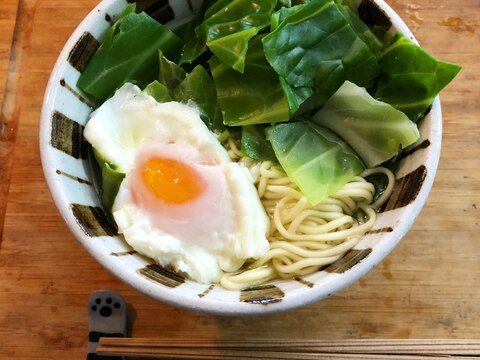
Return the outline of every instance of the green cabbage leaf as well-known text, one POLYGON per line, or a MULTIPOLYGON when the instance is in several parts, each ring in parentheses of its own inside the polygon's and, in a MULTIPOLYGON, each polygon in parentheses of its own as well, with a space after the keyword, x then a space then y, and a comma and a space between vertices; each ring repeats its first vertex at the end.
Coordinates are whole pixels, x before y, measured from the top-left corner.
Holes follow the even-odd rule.
POLYGON ((212 78, 202 65, 195 66, 189 74, 184 69, 168 59, 159 50, 159 66, 158 79, 149 84, 143 91, 155 98, 159 102, 176 101, 184 103, 191 103, 198 107, 202 119, 210 130, 218 134, 225 131, 222 114, 218 105, 216 89, 212 78))
POLYGON ((260 34, 252 39, 246 58, 245 70, 242 74, 233 69, 214 56, 209 62, 216 89, 219 105, 223 115, 223 121, 225 125, 234 126, 248 125, 264 123, 272 123, 288 120, 290 115, 287 101, 280 85, 278 77, 265 58, 260 34))
POLYGON ((96 161, 100 169, 102 186, 100 188, 100 197, 102 205, 107 213, 107 214, 111 215, 111 210, 113 205, 119 189, 122 182, 126 175, 117 169, 119 168, 114 164, 108 161, 93 147, 93 154, 96 161))
POLYGON ((133 12, 134 7, 129 6, 124 14, 109 30, 102 44, 92 57, 78 81, 77 86, 82 90, 100 100, 105 100, 114 93, 117 88, 127 81, 148 84, 156 78, 158 66, 158 52, 160 48, 166 57, 173 58, 179 54, 183 44, 182 40, 169 29, 146 14, 133 12))
POLYGON ((372 86, 379 71, 376 55, 381 44, 375 39, 375 35, 359 20, 354 20, 350 9, 331 0, 314 0, 288 9, 281 9, 272 22, 275 28, 263 38, 263 43, 267 60, 284 81, 282 85, 287 94, 291 113, 295 113, 301 105, 309 99, 308 107, 317 107, 323 104, 347 79, 361 86, 372 86), (306 97, 308 91, 311 87, 312 97, 306 97))
POLYGON ((454 78, 461 69, 458 65, 437 60, 424 50, 400 33, 396 33, 389 46, 383 51, 379 61, 381 69, 377 86, 374 92, 374 97, 393 106, 408 115, 411 120, 418 121, 424 114, 440 91, 454 78))
POLYGON ((254 1, 246 0, 235 0, 231 1, 221 1, 208 9, 206 13, 207 18, 196 28, 197 35, 205 41, 207 46, 213 53, 219 59, 227 65, 240 72, 244 72, 245 62, 245 58, 248 48, 250 39, 256 35, 261 30, 267 27, 270 23, 271 14, 277 4, 277 0, 258 0, 254 1))
POLYGON ((289 177, 293 181, 312 204, 316 204, 333 193, 362 172, 365 168, 362 162, 351 148, 341 139, 329 130, 309 122, 290 122, 275 125, 266 129, 267 138, 271 143, 278 161, 289 177))
POLYGON ((353 83, 346 81, 339 89, 312 118, 314 122, 333 131, 350 145, 369 168, 377 166, 398 154, 401 150, 417 141, 420 135, 416 124, 408 118, 405 114, 386 103, 378 101, 369 95, 365 88, 359 87, 353 83))
POLYGON ((171 96, 170 91, 168 87, 156 80, 151 83, 147 85, 143 91, 144 92, 149 95, 155 98, 156 101, 160 103, 172 101, 173 100, 171 96))
POLYGON ((269 161, 278 162, 274 152, 271 144, 266 138, 265 130, 267 125, 248 125, 242 127, 241 140, 241 150, 244 155, 252 159, 260 161, 269 161))
POLYGON ((166 86, 170 91, 174 91, 174 89, 187 77, 187 73, 182 67, 171 61, 164 56, 163 52, 160 49, 158 52, 159 59, 158 72, 158 81, 162 84, 166 86))
POLYGON ((199 108, 201 113, 200 116, 209 129, 217 134, 219 134, 225 130, 222 114, 218 105, 215 85, 212 78, 202 65, 197 65, 174 90, 174 100, 185 103, 193 102, 199 108))

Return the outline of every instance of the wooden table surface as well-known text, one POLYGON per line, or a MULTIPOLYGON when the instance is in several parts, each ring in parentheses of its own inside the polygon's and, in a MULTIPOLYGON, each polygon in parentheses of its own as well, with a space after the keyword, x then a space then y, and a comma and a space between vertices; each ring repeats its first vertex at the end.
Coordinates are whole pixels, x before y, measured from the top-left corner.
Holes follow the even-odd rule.
POLYGON ((394 251, 371 272, 351 286, 331 298, 303 308, 279 314, 249 318, 226 318, 193 313, 159 303, 128 287, 99 265, 72 236, 55 208, 43 176, 38 147, 39 120, 44 90, 59 51, 77 24, 96 4, 97 0, 1 0, 0 25, 0 97, 2 103, 0 137, 0 359, 85 359, 88 327, 86 303, 91 293, 101 287, 117 290, 136 311, 132 336, 173 338, 206 337, 211 340, 241 336, 333 339, 350 338, 480 338, 480 64, 480 0, 393 0, 389 3, 409 25, 424 48, 439 58, 461 64, 463 68, 460 74, 442 93, 443 119, 443 149, 437 176, 429 198, 415 225, 394 251))

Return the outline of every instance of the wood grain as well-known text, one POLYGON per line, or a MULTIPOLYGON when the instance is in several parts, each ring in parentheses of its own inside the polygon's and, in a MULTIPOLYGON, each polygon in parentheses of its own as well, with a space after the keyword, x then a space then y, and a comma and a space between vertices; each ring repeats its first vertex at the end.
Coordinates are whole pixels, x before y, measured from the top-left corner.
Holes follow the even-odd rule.
POLYGON ((20 25, 24 21, 18 21, 20 16, 23 12, 19 11, 21 3, 17 0, 7 0, 4 5, 3 14, 0 18, 0 105, 1 103, 0 112, 0 239, 2 233, 4 216, 6 207, 10 178, 12 153, 14 146, 18 113, 17 96, 20 90, 20 64, 23 53, 18 45, 12 47, 13 44, 19 44, 21 34, 20 25), (12 40, 16 37, 16 41, 12 40))
MULTIPOLYGON (((139 337, 159 337, 179 339, 202 336, 212 341, 246 336, 250 337, 339 339, 352 338, 478 338, 480 329, 480 265, 478 250, 480 224, 480 112, 478 60, 480 56, 480 0, 432 0, 390 1, 391 6, 403 17, 423 46, 439 58, 461 64, 463 68, 458 77, 441 93, 444 125, 442 156, 433 189, 425 207, 410 232, 383 262, 359 281, 331 298, 300 309, 280 314, 251 318, 224 318, 192 313, 159 303, 128 287, 96 263, 70 234, 53 204, 43 177, 38 148, 39 119, 44 90, 51 70, 61 48, 77 24, 96 4, 96 0, 1 0, 9 15, 0 14, 0 83, 4 83, 7 68, 15 69, 16 80, 23 76, 21 89, 7 93, 18 106, 18 115, 13 126, 16 133, 8 159, 11 163, 8 197, 0 201, 6 208, 0 251, 0 359, 24 359, 85 358, 88 324, 86 306, 89 295, 100 287, 119 291, 137 312, 132 334, 139 337), (22 55, 21 67, 11 63, 8 37, 12 38, 18 1, 23 1, 25 27, 32 30, 13 44, 22 55)), ((0 173, 0 181, 6 181, 5 173, 0 173)))
POLYGON ((2 14, 0 17, 0 101, 2 101, 5 89, 6 78, 10 57, 10 53, 17 12, 18 0, 6 0, 2 2, 2 14))

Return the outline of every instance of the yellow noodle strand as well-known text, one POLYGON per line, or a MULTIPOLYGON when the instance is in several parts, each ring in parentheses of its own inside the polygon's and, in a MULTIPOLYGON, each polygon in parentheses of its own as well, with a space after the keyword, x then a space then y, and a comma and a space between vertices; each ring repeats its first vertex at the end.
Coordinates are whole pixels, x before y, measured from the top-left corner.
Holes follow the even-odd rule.
POLYGON ((317 205, 311 205, 299 189, 288 177, 279 165, 268 161, 260 162, 244 161, 238 145, 233 139, 229 139, 226 147, 233 159, 247 165, 256 181, 258 194, 266 211, 270 218, 270 231, 267 237, 270 243, 270 248, 264 256, 250 263, 239 273, 223 275, 220 283, 224 288, 238 290, 259 285, 276 278, 286 279, 310 274, 338 260, 348 251, 357 245, 363 235, 371 229, 376 217, 375 209, 382 205, 391 194, 395 181, 394 173, 385 168, 368 169, 317 205), (364 177, 378 173, 386 175, 389 183, 382 195, 372 204, 376 189, 364 177))

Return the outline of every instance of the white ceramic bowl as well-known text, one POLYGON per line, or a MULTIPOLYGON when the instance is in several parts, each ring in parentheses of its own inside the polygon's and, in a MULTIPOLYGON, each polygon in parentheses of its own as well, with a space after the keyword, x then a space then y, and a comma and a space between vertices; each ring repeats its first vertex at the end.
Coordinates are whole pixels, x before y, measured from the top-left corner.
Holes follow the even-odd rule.
MULTIPOLYGON (((127 4, 126 0, 104 0, 86 17, 70 37, 57 60, 47 87, 41 116, 40 139, 41 154, 44 173, 55 203, 71 231, 95 259, 99 261, 103 266, 132 287, 162 302, 192 310, 225 315, 251 315, 278 312, 312 303, 336 293, 364 275, 383 259, 397 244, 410 228, 425 202, 432 185, 438 163, 441 144, 441 111, 439 97, 434 101, 431 111, 421 123, 421 140, 403 158, 397 172, 395 190, 384 211, 379 214, 372 230, 367 233, 356 247, 328 268, 297 280, 281 280, 273 281, 257 289, 241 291, 227 291, 216 285, 206 285, 193 282, 171 273, 132 251, 123 239, 116 235, 106 219, 97 195, 82 133, 93 105, 84 97, 75 85, 80 73, 105 33, 127 4)), ((377 4, 391 20, 393 25, 391 31, 398 30, 415 41, 411 32, 395 12, 383 0, 375 0, 377 4)), ((190 13, 185 1, 172 0, 175 22, 188 17, 190 13)))

